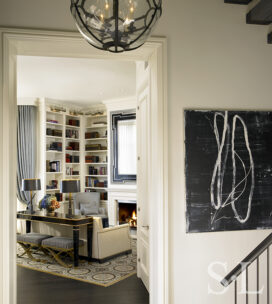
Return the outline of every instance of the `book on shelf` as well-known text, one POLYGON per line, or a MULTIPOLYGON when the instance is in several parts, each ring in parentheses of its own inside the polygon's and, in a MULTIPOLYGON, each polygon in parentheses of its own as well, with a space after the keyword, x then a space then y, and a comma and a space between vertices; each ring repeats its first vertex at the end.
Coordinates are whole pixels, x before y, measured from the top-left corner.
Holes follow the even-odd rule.
POLYGON ((102 167, 96 168, 92 166, 89 166, 89 175, 107 175, 107 167, 102 167))
POLYGON ((62 143, 60 142, 53 142, 51 143, 50 144, 48 150, 51 151, 56 151, 61 152, 62 150, 62 143))
POLYGON ((47 136, 51 136, 62 137, 62 130, 55 129, 49 128, 46 129, 46 134, 47 136))
POLYGON ((86 144, 85 147, 85 151, 90 151, 101 150, 101 144, 86 144))
POLYGON ((75 119, 69 119, 67 123, 67 126, 74 126, 79 127, 80 125, 80 121, 75 119))
POLYGON ((74 155, 66 154, 66 163, 79 163, 80 161, 79 155, 74 155))
POLYGON ((85 162, 88 163, 99 163, 100 161, 100 157, 98 156, 90 155, 86 155, 85 158, 85 162))
MULTIPOLYGON (((100 200, 108 200, 108 194, 105 190, 105 192, 100 192, 100 200)), ((94 189, 85 189, 85 192, 98 192, 94 189)))
POLYGON ((73 170, 75 169, 71 167, 67 167, 66 170, 66 174, 67 176, 80 175, 80 172, 77 170, 73 170))
POLYGON ((55 124, 59 124, 59 121, 57 120, 51 119, 47 119, 46 122, 48 123, 55 124))
POLYGON ((60 161, 52 161, 46 160, 46 172, 58 172, 62 171, 59 169, 61 168, 60 165, 60 161))
POLYGON ((66 147, 66 150, 70 150, 77 151, 81 150, 79 148, 79 142, 74 142, 72 141, 68 143, 66 147))
POLYGON ((79 134, 78 130, 66 129, 66 138, 77 139, 79 138, 79 134))
POLYGON ((100 138, 100 136, 99 132, 86 132, 85 135, 85 139, 89 139, 100 138))
POLYGON ((103 188, 107 188, 108 182, 107 184, 107 180, 101 181, 92 177, 88 177, 87 175, 86 180, 86 187, 92 187, 103 188))

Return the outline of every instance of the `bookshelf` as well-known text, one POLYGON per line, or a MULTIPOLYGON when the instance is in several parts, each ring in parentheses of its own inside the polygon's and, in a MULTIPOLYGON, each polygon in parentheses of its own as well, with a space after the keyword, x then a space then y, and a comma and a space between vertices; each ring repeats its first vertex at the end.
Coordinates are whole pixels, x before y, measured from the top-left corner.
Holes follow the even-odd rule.
POLYGON ((40 167, 42 174, 41 180, 42 186, 42 190, 39 195, 39 200, 46 194, 56 195, 61 203, 66 203, 68 197, 62 197, 60 191, 60 181, 63 179, 80 179, 81 187, 81 192, 90 191, 96 191, 101 193, 101 203, 104 207, 107 203, 108 172, 107 168, 108 162, 107 119, 107 115, 85 115, 83 112, 90 109, 77 108, 74 106, 55 106, 63 109, 59 111, 52 111, 52 103, 45 100, 40 100, 39 108, 40 114, 40 167), (85 133, 96 133, 96 138, 85 138, 85 133), (70 113, 72 109, 78 109, 75 111, 80 112, 77 116, 70 113))
POLYGON ((85 187, 85 191, 90 191, 100 192, 101 203, 106 203, 108 199, 108 195, 107 191, 108 187, 108 145, 107 122, 107 114, 102 114, 100 115, 90 115, 86 116, 85 125, 85 187))
POLYGON ((64 140, 63 142, 64 128, 64 124, 63 115, 60 113, 49 111, 45 111, 44 119, 45 121, 41 128, 46 130, 44 132, 45 134, 45 172, 44 183, 42 189, 45 194, 49 194, 56 195, 60 200, 60 181, 63 176, 64 165, 63 158, 63 148, 64 140))

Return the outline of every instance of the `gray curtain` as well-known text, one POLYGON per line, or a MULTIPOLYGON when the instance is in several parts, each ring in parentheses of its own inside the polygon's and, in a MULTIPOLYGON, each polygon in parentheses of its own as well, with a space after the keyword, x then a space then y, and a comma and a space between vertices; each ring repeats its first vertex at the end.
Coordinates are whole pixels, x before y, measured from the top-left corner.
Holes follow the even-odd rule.
POLYGON ((30 199, 30 193, 21 191, 22 179, 29 178, 36 178, 36 142, 37 144, 36 135, 36 123, 37 111, 35 106, 18 106, 17 131, 17 188, 17 196, 20 201, 27 204, 30 199))

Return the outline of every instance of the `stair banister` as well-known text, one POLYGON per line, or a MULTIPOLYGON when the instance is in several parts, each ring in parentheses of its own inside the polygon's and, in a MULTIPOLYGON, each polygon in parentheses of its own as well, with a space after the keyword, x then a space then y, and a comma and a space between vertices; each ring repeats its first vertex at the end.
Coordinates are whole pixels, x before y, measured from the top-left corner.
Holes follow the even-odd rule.
POLYGON ((264 251, 268 249, 271 244, 272 246, 272 232, 268 237, 263 240, 251 253, 247 256, 231 271, 225 276, 221 282, 221 284, 225 287, 226 287, 236 280, 241 273, 261 255, 264 251), (246 265, 247 267, 244 266, 246 265))

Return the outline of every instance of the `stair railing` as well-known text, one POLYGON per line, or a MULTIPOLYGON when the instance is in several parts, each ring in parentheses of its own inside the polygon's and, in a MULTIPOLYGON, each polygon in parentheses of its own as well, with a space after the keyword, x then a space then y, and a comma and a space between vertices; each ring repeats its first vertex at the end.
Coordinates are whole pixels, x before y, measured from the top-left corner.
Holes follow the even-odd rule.
POLYGON ((267 304, 271 304, 270 301, 270 247, 272 244, 272 232, 268 237, 263 240, 251 253, 247 256, 231 271, 225 277, 220 283, 225 287, 229 286, 234 281, 234 303, 237 304, 237 280, 240 275, 245 271, 246 279, 246 304, 248 304, 248 290, 249 282, 248 269, 251 264, 256 261, 257 265, 256 278, 256 286, 257 290, 256 297, 256 303, 259 304, 260 300, 259 289, 259 285, 260 281, 259 278, 260 274, 259 261, 260 256, 266 251, 267 263, 267 275, 266 279, 267 283, 267 304))

